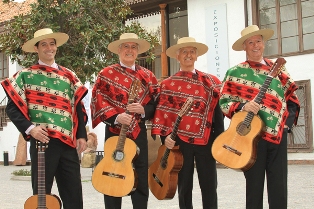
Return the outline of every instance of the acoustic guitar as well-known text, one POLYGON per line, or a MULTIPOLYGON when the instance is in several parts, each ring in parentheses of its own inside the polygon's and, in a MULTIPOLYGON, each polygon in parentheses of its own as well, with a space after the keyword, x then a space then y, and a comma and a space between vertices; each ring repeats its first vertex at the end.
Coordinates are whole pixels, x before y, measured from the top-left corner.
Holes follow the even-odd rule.
MULTIPOLYGON (((252 112, 241 111, 234 114, 231 120, 229 128, 218 136, 213 143, 212 148, 212 154, 216 161, 232 169, 246 171, 250 169, 254 164, 256 160, 257 154, 256 147, 261 135, 264 128, 264 124, 262 120, 256 115, 252 112)), ((269 74, 263 84, 259 92, 254 100, 256 103, 260 104, 273 78, 277 76, 281 70, 282 67, 286 62, 284 58, 278 58, 272 67, 269 74)))
POLYGON ((36 141, 36 145, 38 150, 38 194, 32 196, 28 198, 24 204, 24 209, 61 209, 62 204, 61 201, 58 196, 51 194, 46 194, 45 183, 45 149, 47 148, 47 144, 45 144, 39 141, 36 141))
MULTIPOLYGON (((176 191, 178 179, 178 173, 181 169, 183 164, 183 158, 182 154, 179 149, 179 146, 176 146, 169 150, 165 145, 161 145, 158 151, 158 155, 156 159, 149 168, 148 173, 148 179, 149 187, 151 191, 156 198, 160 200, 167 199, 172 199, 174 196, 176 191)), ((174 140, 177 134, 178 128, 183 116, 189 111, 193 104, 193 98, 189 97, 184 104, 180 110, 177 117, 170 137, 174 140)))
MULTIPOLYGON (((122 125, 119 136, 114 136, 107 139, 104 146, 104 158, 98 163, 93 172, 92 177, 92 184, 95 189, 99 192, 103 194, 115 197, 122 197, 127 195, 136 190, 137 182, 137 176, 135 171, 133 167, 133 162, 139 154, 139 149, 134 141, 126 137, 126 133, 128 129, 128 125, 122 125)), ((132 82, 129 92, 128 104, 133 103, 141 87, 141 83, 138 79, 132 82)))

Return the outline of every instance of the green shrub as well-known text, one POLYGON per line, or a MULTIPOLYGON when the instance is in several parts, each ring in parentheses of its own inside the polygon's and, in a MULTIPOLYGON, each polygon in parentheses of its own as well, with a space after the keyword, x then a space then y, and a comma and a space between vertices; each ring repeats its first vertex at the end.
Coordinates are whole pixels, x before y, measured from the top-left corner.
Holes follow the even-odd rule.
POLYGON ((26 169, 19 169, 21 170, 16 170, 12 172, 13 175, 18 176, 31 176, 31 171, 26 169))

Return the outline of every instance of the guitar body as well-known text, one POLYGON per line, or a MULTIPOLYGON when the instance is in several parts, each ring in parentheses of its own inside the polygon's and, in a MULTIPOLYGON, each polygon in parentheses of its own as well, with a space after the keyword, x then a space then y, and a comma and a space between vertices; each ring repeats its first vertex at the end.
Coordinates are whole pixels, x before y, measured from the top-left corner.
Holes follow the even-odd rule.
POLYGON ((166 150, 167 149, 165 145, 161 145, 158 151, 158 155, 156 160, 152 164, 149 168, 148 173, 148 179, 149 187, 151 191, 156 198, 160 200, 167 199, 171 199, 175 196, 177 186, 178 178, 178 173, 182 167, 183 163, 183 158, 182 154, 179 149, 179 146, 175 146, 174 148, 170 150, 169 155, 167 161, 163 167, 162 158, 166 150))
POLYGON ((217 137, 213 143, 212 148, 212 154, 215 159, 220 163, 228 167, 233 169, 245 171, 252 167, 256 160, 256 147, 262 131, 264 127, 264 123, 258 116, 254 115, 251 123, 247 130, 239 133, 239 128, 243 122, 248 112, 242 111, 234 114, 231 120, 229 128, 224 132, 217 137))
POLYGON ((125 147, 128 147, 123 152, 123 159, 117 161, 115 158, 116 147, 118 142, 119 136, 113 136, 106 140, 104 148, 104 158, 98 163, 93 172, 92 177, 92 183, 95 189, 99 192, 110 196, 117 197, 121 197, 125 196, 129 194, 136 189, 137 184, 137 180, 135 171, 133 167, 133 163, 134 159, 138 156, 138 150, 137 146, 134 141, 128 138, 125 139, 125 147))
POLYGON ((24 204, 24 209, 61 209, 61 200, 57 197, 59 196, 53 195, 46 195, 46 206, 41 207, 38 201, 38 195, 33 195, 26 200, 24 204))

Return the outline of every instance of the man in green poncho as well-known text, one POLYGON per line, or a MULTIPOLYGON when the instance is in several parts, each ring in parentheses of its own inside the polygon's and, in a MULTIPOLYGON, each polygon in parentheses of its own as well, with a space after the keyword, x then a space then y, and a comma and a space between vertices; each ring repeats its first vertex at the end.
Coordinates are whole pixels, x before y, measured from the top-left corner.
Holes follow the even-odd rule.
POLYGON ((64 209, 82 209, 83 205, 82 190, 78 152, 80 153, 86 149, 86 142, 87 136, 85 127, 86 117, 81 101, 87 92, 87 90, 72 71, 55 63, 55 55, 58 47, 65 43, 69 38, 67 34, 63 33, 54 33, 49 27, 35 32, 34 38, 26 42, 21 49, 26 52, 36 52, 39 58, 38 63, 30 67, 17 72, 12 78, 5 79, 1 83, 8 97, 8 102, 6 110, 8 116, 26 140, 30 141, 31 170, 32 176, 32 186, 34 195, 38 194, 38 190, 44 185, 38 185, 37 179, 43 177, 38 175, 38 154, 36 145, 39 141, 48 145, 45 151, 45 184, 46 194, 50 194, 54 178, 55 178, 64 209))
POLYGON ((274 63, 270 60, 263 57, 265 42, 272 37, 274 31, 270 29, 260 29, 255 24, 244 29, 241 33, 242 37, 234 43, 232 48, 236 51, 246 50, 247 60, 229 69, 225 75, 224 82, 221 92, 221 97, 219 103, 223 112, 227 117, 232 118, 233 114, 239 111, 253 112, 259 116, 265 125, 265 129, 262 133, 257 148, 257 158, 255 163, 249 170, 244 172, 246 180, 246 209, 263 209, 263 199, 265 172, 267 176, 267 185, 269 208, 280 209, 287 209, 287 132, 295 122, 296 123, 300 106, 298 99, 295 93, 297 87, 283 65, 279 75, 272 80, 265 95, 258 104, 255 99, 272 67, 274 63))

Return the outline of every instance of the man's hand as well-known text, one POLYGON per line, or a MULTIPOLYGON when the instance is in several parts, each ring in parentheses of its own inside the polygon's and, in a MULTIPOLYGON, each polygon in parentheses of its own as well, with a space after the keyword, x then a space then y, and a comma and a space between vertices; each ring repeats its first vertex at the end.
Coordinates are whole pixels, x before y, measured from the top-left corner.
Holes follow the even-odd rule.
POLYGON ((175 141, 171 139, 170 135, 168 135, 165 140, 165 145, 168 149, 172 149, 174 147, 175 143, 175 141))
POLYGON ((260 108, 259 104, 253 101, 251 101, 247 103, 243 106, 242 110, 249 112, 254 112, 252 113, 257 114, 260 109, 260 108))
POLYGON ((126 109, 131 113, 145 114, 145 111, 143 106, 139 103, 134 103, 127 105, 126 109))
POLYGON ((78 138, 80 139, 77 139, 77 150, 79 154, 86 150, 87 146, 87 144, 86 139, 82 138, 78 138))
POLYGON ((29 131, 31 132, 29 132, 31 136, 37 140, 38 140, 44 143, 48 143, 50 139, 49 139, 48 135, 48 131, 45 127, 41 126, 38 126, 34 127, 34 128, 29 131))
POLYGON ((130 125, 130 124, 132 120, 132 116, 126 113, 122 113, 118 115, 116 119, 116 123, 117 122, 124 125, 130 125))

